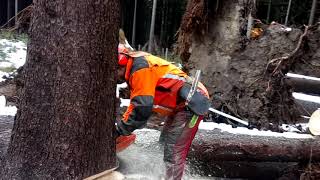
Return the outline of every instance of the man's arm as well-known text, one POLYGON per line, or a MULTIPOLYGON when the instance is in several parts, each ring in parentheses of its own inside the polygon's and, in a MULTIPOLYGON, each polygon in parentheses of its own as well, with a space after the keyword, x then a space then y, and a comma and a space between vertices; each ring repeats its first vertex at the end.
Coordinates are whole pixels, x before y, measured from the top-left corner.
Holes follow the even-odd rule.
POLYGON ((131 99, 129 107, 124 115, 122 120, 117 123, 117 129, 120 135, 128 135, 136 129, 143 127, 152 113, 154 99, 156 80, 155 76, 150 68, 145 68, 137 71, 133 73, 129 81, 131 89, 130 99, 131 99))

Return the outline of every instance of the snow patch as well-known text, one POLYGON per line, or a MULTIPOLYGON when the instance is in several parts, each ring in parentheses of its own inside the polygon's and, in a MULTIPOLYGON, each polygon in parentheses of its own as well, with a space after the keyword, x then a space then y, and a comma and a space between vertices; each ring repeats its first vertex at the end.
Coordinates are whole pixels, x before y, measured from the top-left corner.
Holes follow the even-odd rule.
POLYGON ((119 95, 120 91, 119 93, 120 89, 127 88, 127 83, 123 83, 121 84, 117 84, 116 91, 116 97, 119 98, 119 95))
POLYGON ((6 100, 4 96, 0 96, 0 115, 8 115, 15 116, 16 112, 17 112, 17 108, 14 106, 6 106, 6 100))
POLYGON ((220 132, 226 132, 234 134, 239 134, 255 136, 270 136, 275 137, 294 138, 299 138, 303 139, 308 138, 313 138, 313 136, 308 134, 300 134, 292 132, 287 132, 281 133, 269 131, 261 131, 257 129, 249 129, 242 127, 241 127, 234 128, 230 125, 222 123, 206 122, 201 122, 199 126, 199 129, 207 130, 211 130, 218 129, 222 131, 220 132))
POLYGON ((292 28, 287 28, 289 27, 283 29, 287 32, 288 32, 292 31, 292 28))
POLYGON ((306 132, 308 127, 308 123, 302 123, 294 125, 288 124, 283 124, 281 125, 281 129, 285 130, 283 131, 292 132, 306 132), (298 128, 299 126, 300 128, 298 128), (301 128, 301 130, 299 129, 301 128))
POLYGON ((3 75, 4 76, 8 75, 8 73, 0 71, 0 82, 5 81, 5 79, 3 79, 3 75))
POLYGON ((130 99, 124 99, 120 98, 121 104, 120 102, 120 107, 128 107, 130 104, 130 99))
POLYGON ((287 73, 286 76, 291 77, 298 78, 307 79, 311 80, 320 81, 320 78, 309 76, 302 75, 298 74, 291 73, 287 73))
MULTIPOLYGON (((23 41, 11 40, 4 39, 0 39, 0 51, 2 56, 0 56, 0 68, 8 68, 12 67, 16 69, 17 69, 25 64, 26 58, 26 53, 27 55, 26 49, 27 51, 27 46, 23 41)), ((3 80, 3 76, 8 76, 9 73, 0 71, 0 82, 5 80, 4 78, 3 80)))
POLYGON ((6 58, 3 60, 5 60, 10 63, 15 67, 18 68, 21 66, 23 66, 26 60, 26 56, 27 52, 26 53, 27 48, 26 44, 24 42, 20 41, 15 41, 4 39, 0 39, 0 43, 3 48, 3 52, 6 54, 6 58))

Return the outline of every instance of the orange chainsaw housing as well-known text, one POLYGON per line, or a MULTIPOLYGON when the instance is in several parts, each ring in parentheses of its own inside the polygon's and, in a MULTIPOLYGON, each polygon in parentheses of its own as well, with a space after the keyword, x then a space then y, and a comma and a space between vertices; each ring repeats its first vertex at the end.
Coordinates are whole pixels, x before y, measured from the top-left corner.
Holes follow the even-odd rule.
POLYGON ((136 136, 135 134, 130 134, 132 135, 124 136, 119 136, 116 140, 116 151, 117 153, 122 151, 129 147, 129 146, 135 142, 136 136))

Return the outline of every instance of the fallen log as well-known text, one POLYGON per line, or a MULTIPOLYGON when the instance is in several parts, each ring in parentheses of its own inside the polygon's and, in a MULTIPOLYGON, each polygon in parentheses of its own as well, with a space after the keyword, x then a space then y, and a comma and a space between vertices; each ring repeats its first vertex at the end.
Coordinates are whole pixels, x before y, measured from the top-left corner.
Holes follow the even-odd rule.
POLYGON ((280 137, 254 136, 218 132, 221 131, 216 129, 211 131, 201 130, 200 129, 194 141, 191 149, 189 153, 189 158, 195 158, 199 161, 209 162, 220 161, 235 161, 258 162, 309 162, 311 157, 312 162, 320 162, 320 138, 316 138, 296 139, 280 137))
POLYGON ((312 79, 302 78, 304 77, 298 77, 286 76, 285 81, 286 83, 292 87, 294 92, 299 92, 307 94, 320 95, 320 80, 316 80, 316 78, 312 79))
MULTIPOLYGON (((310 117, 312 113, 318 109, 319 107, 320 109, 320 103, 313 102, 301 100, 299 99, 295 99, 295 103, 298 105, 298 109, 299 108, 302 115, 310 117)), ((309 121, 307 120, 303 121, 305 122, 305 123, 309 121)))

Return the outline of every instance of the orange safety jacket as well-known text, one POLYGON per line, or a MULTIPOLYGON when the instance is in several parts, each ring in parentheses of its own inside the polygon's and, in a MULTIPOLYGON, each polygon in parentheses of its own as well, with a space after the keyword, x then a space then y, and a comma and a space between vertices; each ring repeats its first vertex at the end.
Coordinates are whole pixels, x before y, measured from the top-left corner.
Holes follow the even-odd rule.
MULTIPOLYGON (((126 67, 125 78, 130 89, 130 104, 123 116, 122 120, 118 126, 119 126, 123 134, 129 134, 134 130, 143 126, 151 115, 153 111, 164 115, 168 115, 174 112, 179 104, 178 103, 179 91, 186 82, 188 78, 187 74, 174 65, 160 58, 144 52, 134 52, 129 54, 129 59, 126 67)), ((202 94, 208 99, 209 97, 206 89, 200 82, 198 88, 201 89, 202 94)))

